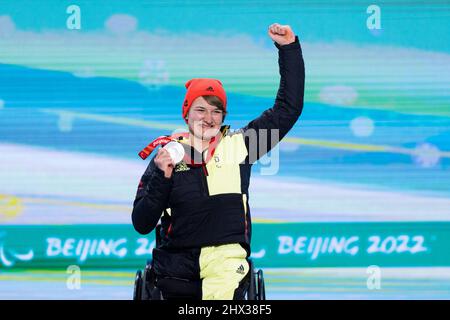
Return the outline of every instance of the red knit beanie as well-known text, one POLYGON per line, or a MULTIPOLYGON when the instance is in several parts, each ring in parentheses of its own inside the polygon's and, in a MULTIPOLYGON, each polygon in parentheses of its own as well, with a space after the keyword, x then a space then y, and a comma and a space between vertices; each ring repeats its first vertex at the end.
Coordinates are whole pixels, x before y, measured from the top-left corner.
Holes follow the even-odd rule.
POLYGON ((225 92, 221 82, 217 79, 203 78, 195 78, 186 82, 185 86, 187 90, 182 108, 182 115, 185 120, 193 101, 200 96, 211 95, 216 96, 222 101, 223 105, 224 111, 226 111, 226 107, 227 101, 225 92))

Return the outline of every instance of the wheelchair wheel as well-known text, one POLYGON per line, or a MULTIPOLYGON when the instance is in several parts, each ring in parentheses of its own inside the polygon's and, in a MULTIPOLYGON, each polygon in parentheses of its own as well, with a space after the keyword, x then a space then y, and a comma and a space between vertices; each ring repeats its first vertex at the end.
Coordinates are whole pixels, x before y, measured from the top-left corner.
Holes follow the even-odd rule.
POLYGON ((143 276, 143 284, 141 296, 142 300, 163 300, 163 297, 161 291, 158 287, 155 286, 156 282, 156 277, 152 269, 151 264, 152 263, 148 262, 145 269, 143 276))
POLYGON ((141 297, 141 300, 150 300, 150 294, 149 290, 151 289, 151 279, 149 269, 149 265, 146 265, 146 266, 143 272, 142 277, 141 297))
POLYGON ((139 269, 136 273, 135 281, 134 285, 133 300, 142 300, 142 290, 143 286, 142 271, 140 270, 139 269))
POLYGON ((253 262, 250 259, 249 264, 249 287, 247 293, 247 300, 256 300, 257 293, 256 290, 256 285, 253 262))
POLYGON ((258 291, 258 300, 266 300, 265 288, 265 284, 262 270, 259 270, 257 273, 258 291))

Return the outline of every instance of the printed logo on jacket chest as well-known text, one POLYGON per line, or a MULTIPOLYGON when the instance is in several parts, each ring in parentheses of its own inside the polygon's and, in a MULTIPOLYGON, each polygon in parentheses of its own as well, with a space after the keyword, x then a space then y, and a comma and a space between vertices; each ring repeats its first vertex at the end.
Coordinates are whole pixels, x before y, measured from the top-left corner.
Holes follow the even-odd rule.
POLYGON ((218 154, 217 154, 215 155, 214 156, 214 161, 217 168, 221 168, 220 158, 218 154))
POLYGON ((183 161, 179 163, 175 166, 175 172, 178 172, 189 171, 190 169, 184 161, 183 161))

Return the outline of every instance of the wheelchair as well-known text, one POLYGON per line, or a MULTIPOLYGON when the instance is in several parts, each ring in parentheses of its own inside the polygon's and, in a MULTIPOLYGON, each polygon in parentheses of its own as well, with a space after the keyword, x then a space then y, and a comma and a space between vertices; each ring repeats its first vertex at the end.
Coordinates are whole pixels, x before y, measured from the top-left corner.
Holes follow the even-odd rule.
MULTIPOLYGON (((135 278, 133 296, 133 300, 165 300, 163 292, 158 286, 158 280, 153 268, 151 259, 147 261, 144 270, 137 270, 135 278)), ((241 283, 238 289, 241 293, 241 297, 245 300, 266 300, 264 276, 262 270, 255 270, 255 268, 252 259, 247 258, 249 265, 249 271, 247 275, 241 283)), ((180 286, 180 292, 193 292, 195 285, 192 281, 185 279, 161 279, 163 280, 176 281, 180 286)), ((160 233, 161 225, 156 226, 156 246, 158 247, 161 242, 160 233)), ((187 299, 191 299, 190 294, 186 294, 187 299)), ((196 296, 200 300, 202 296, 196 296)))

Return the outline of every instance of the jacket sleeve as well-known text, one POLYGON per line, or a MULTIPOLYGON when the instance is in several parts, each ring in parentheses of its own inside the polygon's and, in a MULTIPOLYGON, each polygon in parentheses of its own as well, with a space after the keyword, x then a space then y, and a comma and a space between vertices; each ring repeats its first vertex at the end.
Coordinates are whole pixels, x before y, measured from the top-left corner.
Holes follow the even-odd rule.
POLYGON ((165 178, 164 172, 155 165, 153 158, 149 164, 139 184, 133 205, 132 218, 132 222, 135 230, 141 234, 148 234, 155 228, 163 212, 168 206, 168 201, 172 185, 172 178, 165 178))
POLYGON ((277 94, 273 107, 265 111, 257 118, 253 120, 246 126, 240 130, 244 135, 245 141, 249 155, 249 160, 252 164, 273 148, 289 131, 293 127, 300 116, 303 108, 305 75, 305 70, 301 47, 299 41, 297 35, 294 42, 287 45, 280 46, 279 44, 273 43, 278 49, 278 59, 280 78, 279 88, 277 94))

